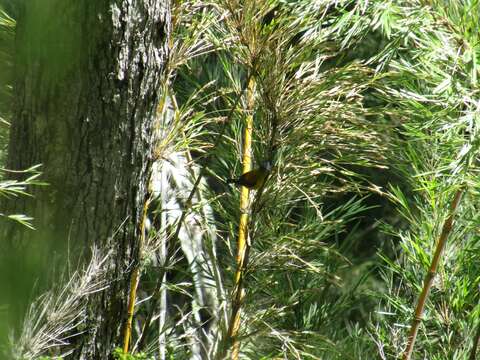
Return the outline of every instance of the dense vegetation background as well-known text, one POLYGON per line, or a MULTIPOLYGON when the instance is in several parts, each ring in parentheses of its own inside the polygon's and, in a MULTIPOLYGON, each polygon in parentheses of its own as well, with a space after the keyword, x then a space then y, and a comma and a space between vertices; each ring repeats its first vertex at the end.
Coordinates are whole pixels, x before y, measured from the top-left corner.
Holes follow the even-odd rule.
MULTIPOLYGON (((170 183, 180 174, 189 180, 171 196, 180 199, 189 193, 199 173, 203 176, 192 210, 198 217, 205 247, 192 256, 203 261, 195 271, 185 245, 166 247, 167 230, 160 226, 153 230, 145 247, 141 315, 134 329, 138 347, 151 356, 179 359, 200 356, 193 343, 207 344, 203 358, 218 358, 225 354, 238 228, 239 191, 224 181, 241 173, 244 119, 253 113, 253 163, 271 160, 275 166, 264 188, 251 197, 249 233, 252 246, 244 282, 246 296, 242 305, 241 358, 354 359, 395 359, 404 352, 415 306, 455 197, 461 197, 433 285, 428 298, 414 351, 417 359, 475 359, 480 335, 480 254, 478 202, 479 189, 478 164, 480 101, 478 84, 480 49, 480 4, 477 0, 426 1, 224 1, 180 1, 172 4, 172 33, 169 39, 170 54, 163 85, 166 106, 160 107, 159 118, 164 122, 157 150, 159 172, 172 171, 170 183), (148 318, 159 276, 170 293, 164 302, 179 311, 167 311, 168 319, 143 336, 142 317, 148 318), (195 296, 196 282, 204 271, 213 300, 186 305, 195 296), (189 329, 200 329, 206 322, 199 308, 205 309, 215 321, 204 335, 190 338, 189 329), (153 259, 161 252, 168 260, 158 265, 153 259)), ((58 311, 57 327, 40 327, 52 320, 42 312, 47 305, 59 310, 68 297, 70 272, 61 270, 69 261, 67 253, 60 253, 58 265, 45 264, 34 250, 39 244, 24 244, 20 250, 6 246, 8 239, 2 239, 6 255, 1 268, 0 336, 6 356, 21 358, 63 354, 61 342, 38 341, 40 331, 50 330, 58 340, 74 338, 70 328, 55 333, 70 310, 58 311), (26 267, 20 271, 15 268, 16 257, 23 257, 26 267)), ((0 20, 0 147, 0 169, 5 166, 12 98, 16 7, 5 1, 0 20)), ((13 200, 39 185, 38 168, 28 173, 26 183, 8 181, 8 172, 3 170, 0 194, 13 200)), ((0 207, 2 221, 20 221, 19 231, 27 231, 29 214, 6 214, 0 207)), ((151 218, 169 208, 160 200, 151 218)))

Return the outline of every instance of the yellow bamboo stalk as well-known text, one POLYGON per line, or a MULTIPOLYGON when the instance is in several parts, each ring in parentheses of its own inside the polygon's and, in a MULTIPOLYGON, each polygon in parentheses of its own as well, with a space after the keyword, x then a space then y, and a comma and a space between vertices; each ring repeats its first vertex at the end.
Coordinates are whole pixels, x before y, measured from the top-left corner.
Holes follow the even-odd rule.
MULTIPOLYGON (((233 360, 237 360, 239 355, 240 343, 237 337, 240 325, 241 311, 241 307, 245 294, 242 283, 244 271, 246 266, 246 255, 249 245, 247 240, 248 234, 248 218, 249 196, 249 189, 242 185, 240 199, 240 214, 236 261, 237 266, 234 278, 234 289, 232 299, 232 310, 228 332, 228 342, 233 344, 231 358, 233 360)), ((250 77, 247 87, 246 93, 247 101, 247 109, 246 124, 244 132, 243 152, 242 156, 243 166, 243 174, 251 170, 251 150, 253 126, 253 117, 254 99, 255 81, 253 77, 250 77)))
POLYGON ((132 273, 130 284, 129 300, 127 313, 127 317, 126 322, 124 327, 123 350, 124 354, 128 353, 131 336, 131 331, 134 312, 136 298, 136 294, 140 277, 140 269, 143 250, 143 246, 145 239, 145 225, 150 199, 146 199, 143 209, 141 222, 140 227, 140 237, 139 244, 138 257, 135 268, 132 273))
POLYGON ((463 189, 461 188, 457 190, 457 191, 451 203, 449 215, 445 221, 441 232, 429 270, 425 276, 423 288, 418 300, 412 321, 408 338, 408 341, 406 349, 403 355, 403 360, 410 360, 413 350, 415 342, 424 308, 439 262, 448 237, 452 230, 454 217, 463 193, 463 189))

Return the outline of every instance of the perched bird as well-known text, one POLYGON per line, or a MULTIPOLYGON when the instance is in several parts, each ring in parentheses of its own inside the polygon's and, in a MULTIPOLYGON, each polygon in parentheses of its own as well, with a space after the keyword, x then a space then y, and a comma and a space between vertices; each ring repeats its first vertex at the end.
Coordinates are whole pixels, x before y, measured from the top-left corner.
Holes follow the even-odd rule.
POLYGON ((271 165, 270 162, 263 162, 260 167, 250 171, 243 174, 238 178, 228 179, 226 183, 232 183, 244 186, 250 189, 258 190, 264 184, 266 179, 270 173, 271 169, 271 165))

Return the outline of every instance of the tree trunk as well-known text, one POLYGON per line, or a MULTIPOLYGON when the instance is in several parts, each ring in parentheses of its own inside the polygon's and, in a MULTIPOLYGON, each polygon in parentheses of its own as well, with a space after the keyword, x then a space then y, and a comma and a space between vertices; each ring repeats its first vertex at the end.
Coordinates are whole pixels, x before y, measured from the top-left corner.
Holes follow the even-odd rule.
POLYGON ((8 157, 8 168, 21 170, 40 162, 47 186, 33 189, 35 197, 15 201, 14 210, 34 217, 35 232, 25 232, 16 225, 5 230, 6 239, 15 245, 28 246, 33 240, 41 244, 49 244, 48 254, 70 246, 71 259, 86 259, 91 245, 113 251, 108 264, 110 287, 92 298, 87 311, 91 320, 77 345, 76 358, 89 359, 105 359, 120 342, 120 331, 126 309, 129 270, 135 258, 142 206, 146 198, 154 145, 153 129, 162 73, 167 56, 170 15, 169 3, 164 0, 113 1, 67 0, 31 0, 24 3, 17 22, 15 100, 8 157))

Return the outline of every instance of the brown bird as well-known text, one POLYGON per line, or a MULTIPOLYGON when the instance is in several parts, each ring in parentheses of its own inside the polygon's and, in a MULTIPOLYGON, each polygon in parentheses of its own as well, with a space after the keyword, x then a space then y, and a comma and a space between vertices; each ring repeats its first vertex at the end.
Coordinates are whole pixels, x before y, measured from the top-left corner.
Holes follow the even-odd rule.
POLYGON ((227 183, 232 183, 243 186, 248 187, 246 188, 257 190, 262 187, 271 171, 271 164, 268 162, 263 162, 260 167, 250 171, 243 174, 238 178, 227 179, 227 183))

